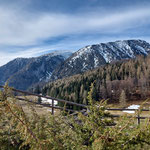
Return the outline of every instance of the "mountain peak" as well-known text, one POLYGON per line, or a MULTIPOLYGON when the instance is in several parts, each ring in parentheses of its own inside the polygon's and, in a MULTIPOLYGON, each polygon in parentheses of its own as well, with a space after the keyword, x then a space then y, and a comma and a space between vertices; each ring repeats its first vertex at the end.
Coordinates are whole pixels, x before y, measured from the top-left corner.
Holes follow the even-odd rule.
POLYGON ((76 52, 70 57, 57 69, 56 69, 52 75, 52 79, 56 79, 72 75, 84 72, 85 71, 90 70, 105 64, 107 63, 111 63, 111 62, 120 60, 125 59, 135 58, 138 55, 148 55, 149 52, 150 54, 150 44, 143 40, 137 39, 139 40, 133 39, 131 40, 122 40, 113 42, 101 43, 92 45, 84 46, 86 47, 80 49, 76 52))
POLYGON ((27 58, 17 58, 8 63, 0 68, 0 84, 4 85, 6 81, 9 81, 9 85, 19 89, 23 89, 24 90, 28 88, 32 85, 36 84, 36 83, 45 81, 49 79, 54 69, 61 63, 66 59, 63 55, 54 53, 51 53, 37 57, 27 58))

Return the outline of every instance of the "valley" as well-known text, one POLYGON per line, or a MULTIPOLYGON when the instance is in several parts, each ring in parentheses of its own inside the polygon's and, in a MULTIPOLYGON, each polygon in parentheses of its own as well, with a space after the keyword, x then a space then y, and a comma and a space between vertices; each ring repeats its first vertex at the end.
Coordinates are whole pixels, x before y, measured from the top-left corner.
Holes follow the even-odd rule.
MULTIPOLYGON (((72 54, 70 56, 64 57, 65 54, 52 53, 38 57, 26 59, 27 58, 18 58, 1 67, 0 66, 1 80, 0 84, 4 85, 6 80, 9 86, 6 83, 4 90, 0 91, 0 111, 5 112, 1 118, 0 127, 4 128, 0 132, 3 136, 9 130, 15 134, 15 138, 18 138, 20 143, 20 136, 25 137, 24 141, 31 138, 35 139, 28 144, 38 148, 41 146, 40 150, 50 143, 53 144, 49 139, 62 140, 61 144, 67 141, 76 143, 74 140, 74 135, 80 138, 83 142, 89 141, 86 137, 90 137, 94 139, 92 143, 98 138, 91 134, 91 130, 95 134, 99 133, 106 138, 112 139, 111 134, 106 136, 104 134, 108 131, 114 135, 117 134, 116 139, 116 143, 126 143, 126 137, 129 140, 135 141, 135 139, 129 139, 136 133, 141 136, 141 139, 147 141, 150 139, 142 135, 148 136, 147 131, 149 126, 150 110, 150 65, 150 44, 141 40, 128 40, 126 41, 119 41, 87 46, 72 54), (40 145, 34 142, 46 138, 46 144, 42 141, 40 145), (14 93, 10 94, 12 89, 8 87, 17 88, 17 90, 13 88, 14 93), (72 138, 68 140, 68 134, 72 138), (51 96, 50 100, 45 97, 51 96), (53 104, 51 99, 55 99, 53 104), (20 91, 22 94, 16 93, 20 91), (32 96, 29 95, 30 91, 32 96), (119 130, 121 132, 115 132, 119 130), (21 135, 19 134, 21 130, 21 135), (55 138, 57 134, 57 139, 55 138)), ((77 143, 80 143, 80 147, 89 147, 89 146, 77 140, 77 143)), ((144 148, 149 148, 149 144, 144 144, 144 148)), ((139 141, 138 136, 135 135, 137 143, 139 141)), ((123 146, 118 144, 119 149, 123 146)), ((14 143, 16 139, 11 138, 14 143)), ((15 146, 20 146, 18 142, 15 146)), ((52 147, 57 147, 58 141, 57 144, 52 147)), ((10 140, 10 145, 13 145, 10 140)), ((95 142, 99 145, 101 143, 95 142)), ((28 145, 25 145, 26 149, 28 145)), ((67 147, 63 145, 62 147, 67 147)))
POLYGON ((150 0, 46 0, 0 0, 0 150, 150 150, 150 29, 150 0))

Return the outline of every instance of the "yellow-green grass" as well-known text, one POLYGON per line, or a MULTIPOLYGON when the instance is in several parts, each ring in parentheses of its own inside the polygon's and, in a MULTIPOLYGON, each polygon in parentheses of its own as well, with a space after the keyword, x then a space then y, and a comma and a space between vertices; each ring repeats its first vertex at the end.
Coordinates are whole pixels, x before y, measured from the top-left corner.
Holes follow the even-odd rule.
MULTIPOLYGON (((49 115, 51 112, 51 108, 42 106, 43 105, 40 105, 28 102, 20 100, 17 100, 16 103, 20 106, 22 107, 25 112, 25 113, 30 114, 32 109, 33 108, 36 112, 38 115, 46 115, 44 114, 49 115)), ((35 96, 24 96, 26 97, 22 96, 18 96, 21 98, 35 102, 37 102, 37 97, 35 96)), ((55 111, 54 114, 59 114, 60 112, 61 111, 57 109, 53 110, 55 111)))

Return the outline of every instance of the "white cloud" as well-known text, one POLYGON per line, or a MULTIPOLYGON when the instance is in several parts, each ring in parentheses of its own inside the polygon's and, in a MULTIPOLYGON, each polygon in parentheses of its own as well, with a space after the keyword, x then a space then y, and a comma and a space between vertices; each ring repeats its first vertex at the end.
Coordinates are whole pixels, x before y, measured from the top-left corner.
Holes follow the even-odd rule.
POLYGON ((1 66, 14 59, 19 57, 23 57, 26 58, 39 56, 46 53, 49 53, 56 50, 65 51, 65 50, 74 52, 75 51, 85 46, 92 44, 96 44, 104 42, 112 42, 118 40, 138 39, 143 39, 150 43, 150 38, 148 37, 141 37, 117 36, 119 37, 114 36, 110 37, 106 36, 104 38, 104 36, 97 38, 90 36, 92 37, 83 37, 82 39, 78 39, 78 37, 70 38, 65 39, 60 42, 59 43, 55 45, 56 44, 49 46, 43 46, 31 48, 25 49, 27 50, 13 51, 15 52, 0 51, 0 66, 1 66))
MULTIPOLYGON (((90 13, 74 15, 66 14, 43 13, 35 14, 30 13, 19 10, 7 9, 0 6, 0 45, 5 47, 18 46, 40 45, 44 40, 56 37, 67 35, 76 35, 80 34, 89 33, 120 33, 128 29, 139 27, 143 25, 149 24, 150 16, 150 11, 149 7, 142 8, 138 7, 135 7, 131 9, 128 9, 117 12, 117 10, 115 13, 108 10, 108 12, 90 12, 90 13)), ((73 47, 80 47, 90 44, 108 41, 111 41, 117 39, 116 37, 105 37, 105 39, 103 37, 96 39, 77 39, 79 38, 73 39, 65 39, 58 43, 47 47, 43 46, 32 48, 25 50, 20 49, 20 51, 12 52, 5 51, 0 48, 0 66, 11 60, 17 57, 32 57, 48 51, 54 49, 69 49, 73 47)), ((123 39, 126 37, 119 37, 119 39, 123 39)), ((146 38, 149 39, 149 37, 146 38)))
POLYGON ((13 52, 1 51, 0 52, 0 66, 1 66, 7 63, 7 62, 12 60, 16 58, 26 58, 38 56, 42 53, 46 53, 47 51, 47 54, 50 50, 49 48, 45 47, 41 48, 43 47, 37 47, 35 48, 31 48, 27 50, 13 52))
POLYGON ((129 28, 133 28, 133 27, 142 25, 147 23, 148 18, 150 18, 150 9, 148 8, 135 8, 117 13, 112 13, 110 12, 106 14, 94 13, 90 14, 90 13, 78 15, 60 14, 54 14, 44 13, 36 15, 18 11, 12 10, 5 10, 2 8, 0 8, 0 44, 7 45, 15 45, 20 46, 37 44, 41 43, 44 39, 56 37, 66 35, 83 33, 96 31, 100 33, 106 33, 119 32, 129 28))
MULTIPOLYGON (((0 66, 1 66, 12 60, 16 58, 27 58, 39 56, 43 54, 48 53, 61 49, 61 47, 63 47, 65 46, 61 44, 57 46, 52 47, 54 46, 44 46, 32 48, 28 48, 27 50, 23 50, 10 52, 6 51, 0 51, 0 66)), ((63 51, 65 51, 64 49, 63 51)), ((67 51, 69 51, 68 49, 67 51)), ((71 51, 73 51, 72 49, 71 51)))

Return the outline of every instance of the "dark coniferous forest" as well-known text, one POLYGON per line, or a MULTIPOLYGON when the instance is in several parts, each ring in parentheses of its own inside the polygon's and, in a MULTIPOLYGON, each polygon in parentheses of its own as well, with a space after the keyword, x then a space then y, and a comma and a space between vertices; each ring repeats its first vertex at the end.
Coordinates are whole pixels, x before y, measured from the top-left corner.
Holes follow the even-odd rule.
POLYGON ((150 55, 146 56, 148 57, 143 56, 139 56, 135 59, 126 60, 119 62, 114 63, 112 64, 108 64, 94 70, 78 75, 76 75, 53 82, 48 83, 42 90, 42 93, 45 94, 55 97, 84 104, 87 104, 87 98, 88 92, 90 88, 91 83, 94 83, 93 96, 93 98, 97 100, 98 101, 104 99, 108 99, 108 102, 115 103, 119 101, 119 98, 123 90, 125 93, 125 95, 128 101, 135 100, 144 100, 150 96, 150 91, 149 93, 150 85, 150 55))

